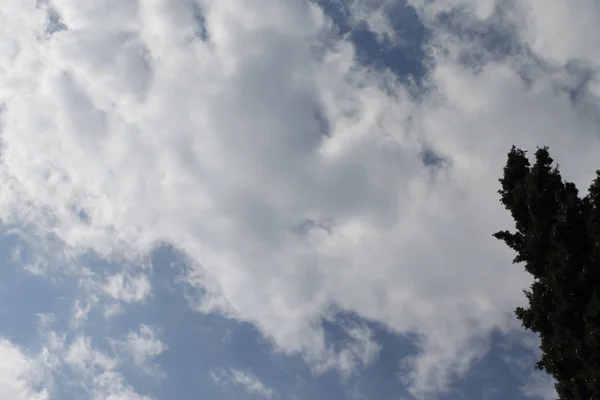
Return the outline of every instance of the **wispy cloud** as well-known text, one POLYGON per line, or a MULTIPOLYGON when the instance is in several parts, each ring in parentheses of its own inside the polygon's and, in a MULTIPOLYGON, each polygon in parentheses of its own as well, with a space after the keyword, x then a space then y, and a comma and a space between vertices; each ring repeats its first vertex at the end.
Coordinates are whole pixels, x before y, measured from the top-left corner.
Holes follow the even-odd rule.
POLYGON ((49 391, 44 387, 46 382, 40 380, 40 367, 38 360, 23 353, 21 349, 10 341, 2 338, 0 341, 0 392, 4 398, 18 400, 50 400, 49 391))
POLYGON ((128 332, 126 339, 122 344, 125 348, 132 356, 134 362, 141 368, 145 370, 152 370, 152 359, 167 350, 167 346, 161 341, 153 328, 147 325, 143 324, 139 326, 139 332, 134 331, 128 332))
POLYGON ((151 287, 148 279, 144 274, 132 275, 126 272, 113 275, 107 277, 103 286, 104 292, 116 300, 123 301, 127 303, 143 301, 151 292, 151 287))
POLYGON ((210 371, 210 375, 215 383, 225 386, 235 385, 233 386, 241 386, 247 393, 261 396, 265 398, 272 398, 275 393, 273 389, 267 386, 257 377, 245 371, 234 368, 227 370, 221 368, 210 371))

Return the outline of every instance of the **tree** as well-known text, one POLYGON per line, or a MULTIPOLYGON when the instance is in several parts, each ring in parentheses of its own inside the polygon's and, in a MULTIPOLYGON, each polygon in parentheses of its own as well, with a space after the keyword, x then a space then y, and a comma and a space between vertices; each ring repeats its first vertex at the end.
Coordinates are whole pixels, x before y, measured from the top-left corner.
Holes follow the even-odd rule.
POLYGON ((520 307, 515 310, 516 316, 527 330, 540 334, 542 355, 536 366, 537 369, 544 370, 556 379, 555 387, 561 400, 600 399, 600 170, 591 186, 587 196, 580 198, 577 189, 573 183, 563 181, 557 166, 554 166, 547 147, 538 148, 535 154, 535 163, 531 165, 524 151, 512 146, 501 180, 500 201, 511 214, 515 223, 516 232, 502 231, 493 234, 517 253, 512 263, 523 263, 525 268, 533 277, 534 281, 530 288, 524 291, 528 301, 528 308, 520 307))

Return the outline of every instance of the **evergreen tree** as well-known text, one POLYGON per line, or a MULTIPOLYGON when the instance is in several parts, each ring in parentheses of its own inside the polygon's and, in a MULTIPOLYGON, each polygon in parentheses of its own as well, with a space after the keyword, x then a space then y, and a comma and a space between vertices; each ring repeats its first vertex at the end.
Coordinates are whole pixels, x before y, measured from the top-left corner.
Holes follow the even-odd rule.
POLYGON ((500 180, 501 203, 510 211, 515 223, 516 232, 501 231, 493 235, 503 241, 517 253, 513 263, 523 263, 525 268, 534 278, 534 282, 525 293, 529 303, 527 308, 520 307, 516 309, 515 314, 525 328, 540 335, 542 355, 536 367, 547 372, 556 379, 555 386, 560 399, 570 400, 585 399, 600 400, 600 170, 586 197, 580 198, 574 183, 564 182, 546 147, 538 148, 535 154, 535 163, 531 165, 524 150, 513 147, 509 153, 503 176, 500 180))

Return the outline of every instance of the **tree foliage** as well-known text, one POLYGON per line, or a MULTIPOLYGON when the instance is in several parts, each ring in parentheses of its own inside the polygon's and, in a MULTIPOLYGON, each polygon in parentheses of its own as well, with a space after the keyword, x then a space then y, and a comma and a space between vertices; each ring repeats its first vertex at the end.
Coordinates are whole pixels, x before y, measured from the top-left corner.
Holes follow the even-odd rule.
POLYGON ((509 153, 501 182, 501 202, 511 214, 515 223, 516 232, 502 231, 493 234, 516 252, 514 263, 523 263, 525 268, 534 278, 534 283, 525 291, 529 307, 516 309, 515 314, 525 328, 540 335, 542 355, 536 367, 547 372, 556 379, 555 386, 560 399, 600 399, 600 171, 596 172, 596 178, 590 187, 587 196, 581 198, 575 185, 563 180, 546 147, 538 148, 535 154, 535 163, 531 165, 524 150, 513 147, 509 153))

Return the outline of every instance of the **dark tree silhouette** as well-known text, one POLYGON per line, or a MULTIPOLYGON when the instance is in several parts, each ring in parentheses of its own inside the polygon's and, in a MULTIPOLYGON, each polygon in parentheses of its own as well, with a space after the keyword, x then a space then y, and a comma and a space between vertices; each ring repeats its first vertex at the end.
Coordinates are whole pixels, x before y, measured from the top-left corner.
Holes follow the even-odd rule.
POLYGON ((586 197, 580 198, 574 183, 564 182, 546 147, 538 148, 535 154, 535 163, 531 165, 524 151, 513 146, 509 153, 503 176, 500 180, 501 203, 510 211, 515 223, 516 232, 502 231, 493 234, 517 253, 513 263, 523 263, 525 268, 534 278, 534 282, 525 293, 529 303, 527 308, 517 307, 515 314, 525 328, 540 335, 542 356, 535 367, 548 373, 556 379, 555 387, 560 399, 568 400, 587 399, 600 400, 600 170, 586 197))

